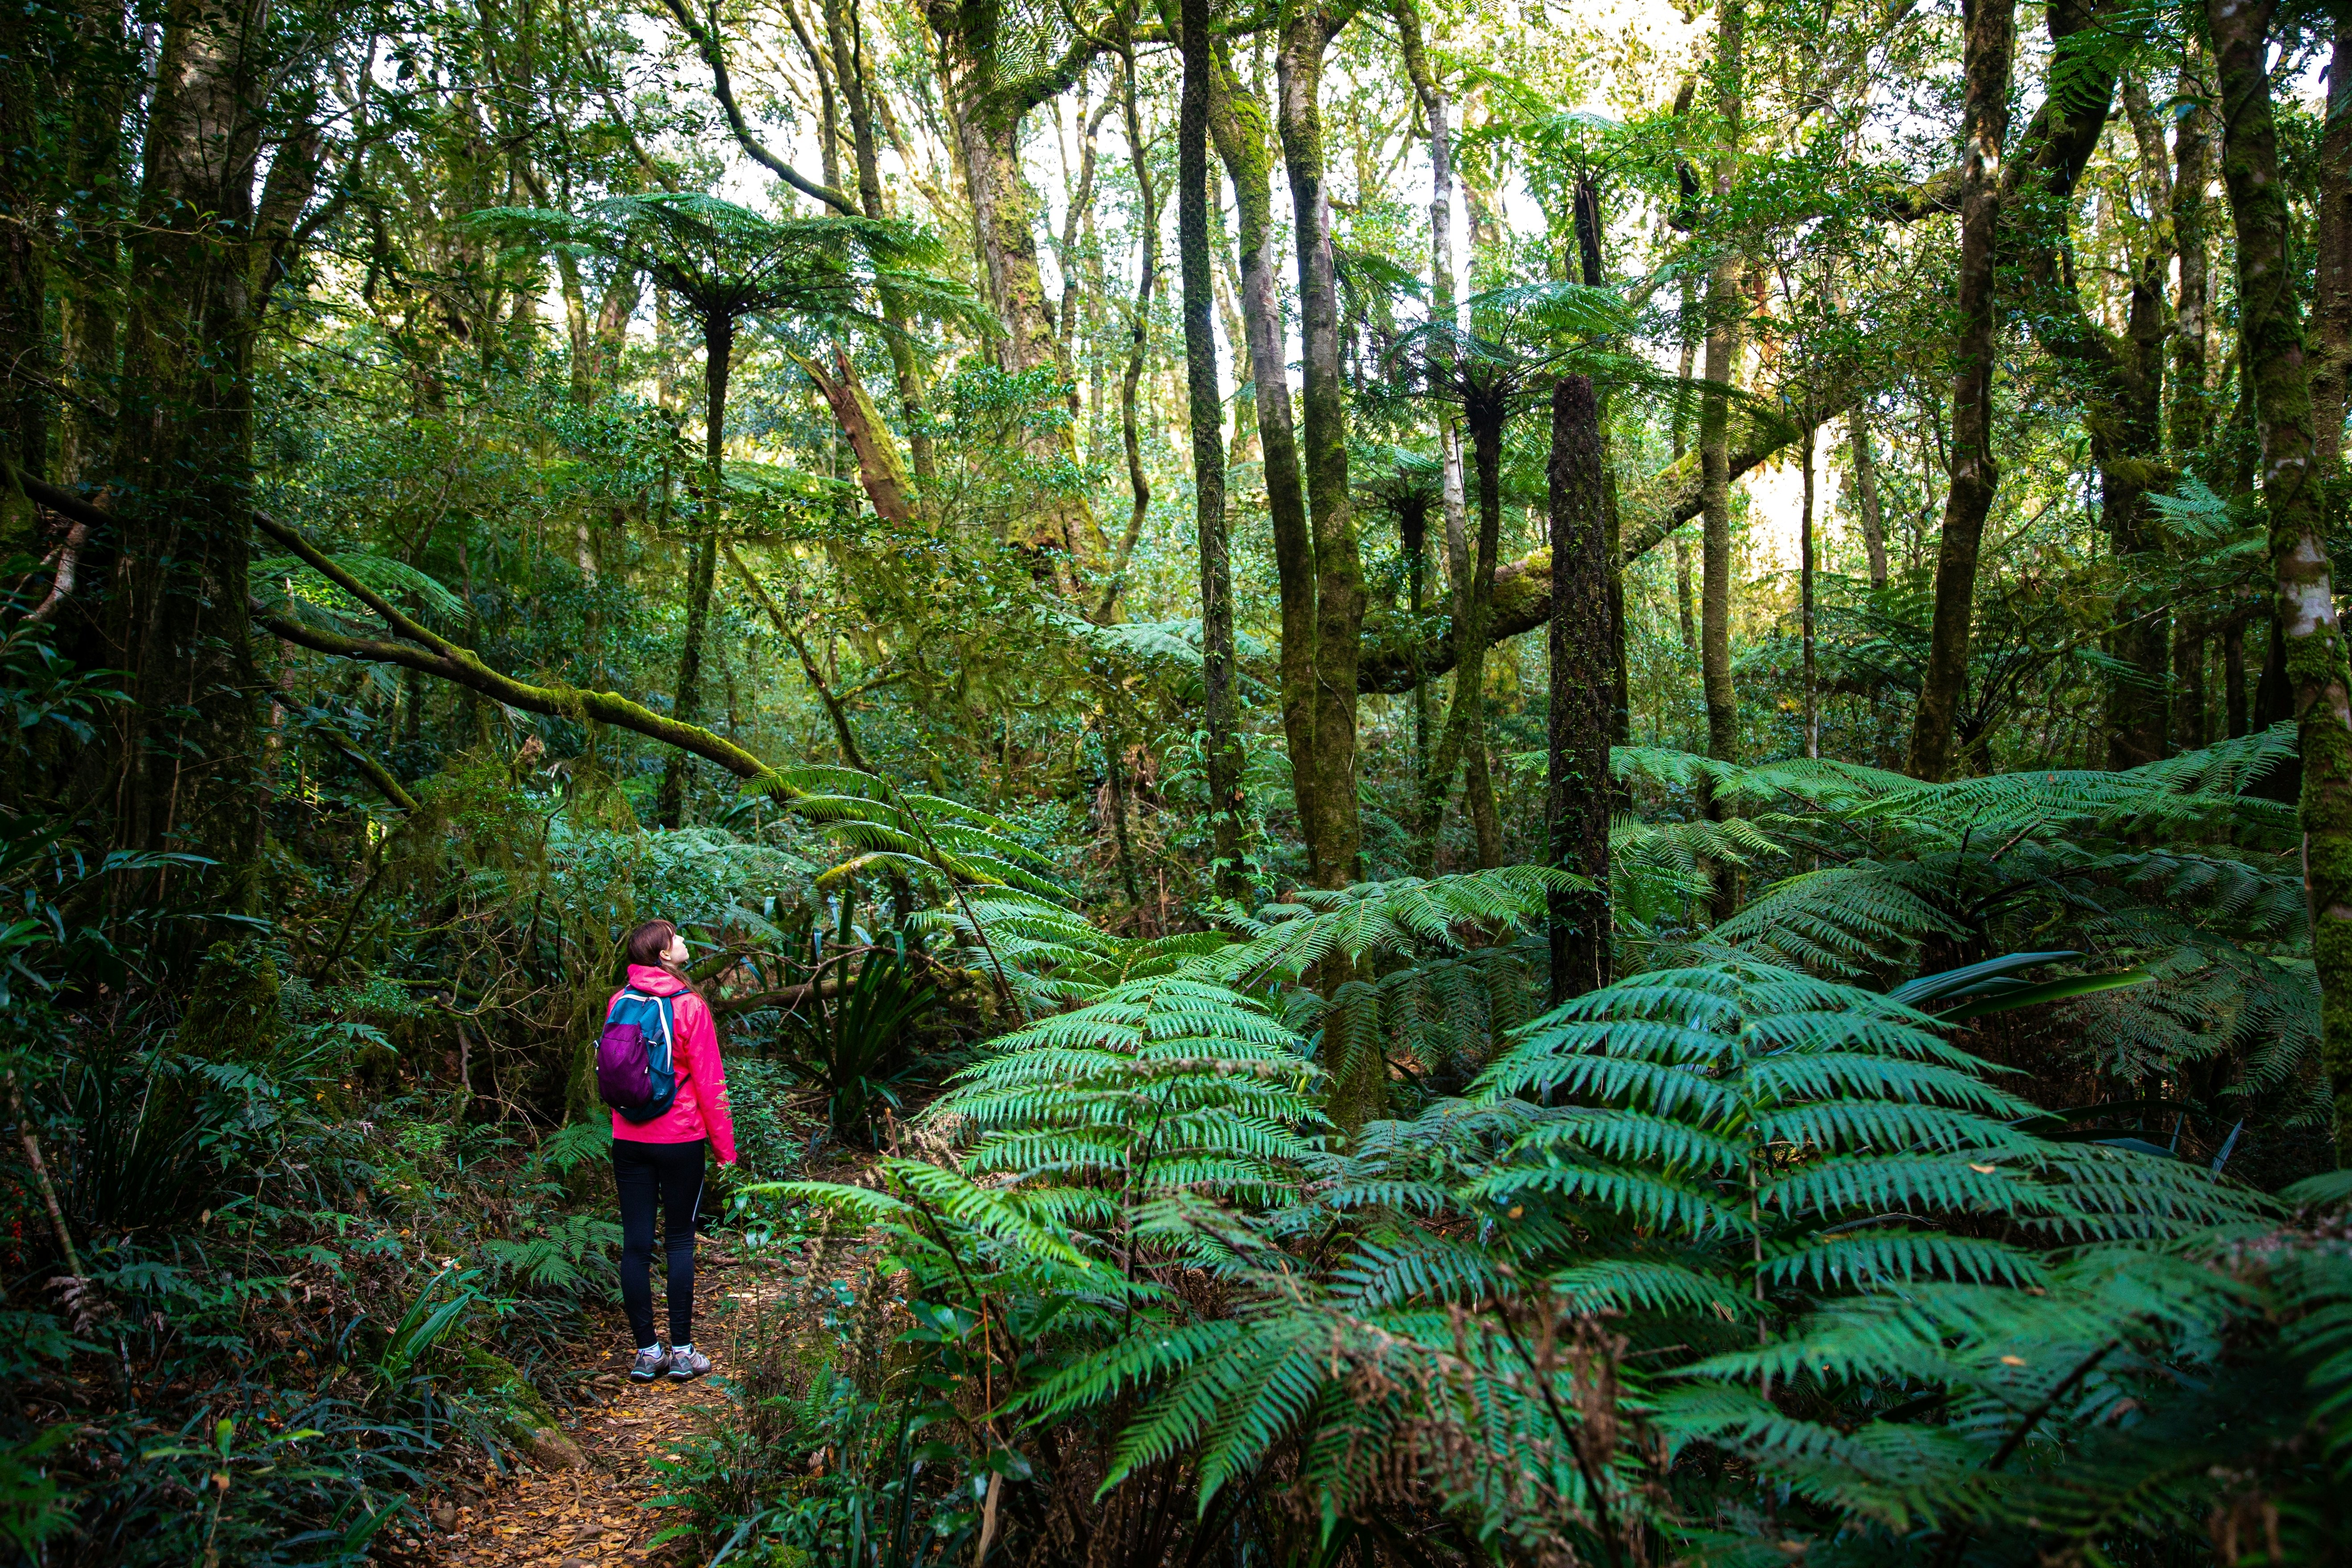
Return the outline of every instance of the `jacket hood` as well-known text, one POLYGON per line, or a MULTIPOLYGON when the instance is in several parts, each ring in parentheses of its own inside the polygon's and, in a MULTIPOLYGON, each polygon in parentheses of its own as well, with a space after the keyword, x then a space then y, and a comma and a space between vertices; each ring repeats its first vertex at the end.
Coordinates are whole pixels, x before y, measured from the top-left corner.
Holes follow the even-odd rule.
POLYGON ((687 992, 690 987, 667 971, 658 966, 630 964, 627 973, 628 984, 639 991, 657 995, 672 995, 687 992))

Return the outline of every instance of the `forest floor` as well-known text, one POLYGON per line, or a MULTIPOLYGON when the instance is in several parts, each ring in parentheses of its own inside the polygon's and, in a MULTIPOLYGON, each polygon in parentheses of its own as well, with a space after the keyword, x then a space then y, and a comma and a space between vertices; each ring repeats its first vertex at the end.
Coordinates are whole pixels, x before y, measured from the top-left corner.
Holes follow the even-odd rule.
MULTIPOLYGON (((416 1499, 417 1529, 401 1532, 394 1560, 415 1568, 668 1568, 700 1559, 685 1541, 653 1544, 654 1538, 684 1520, 683 1510, 651 1506, 672 1489, 655 1465, 680 1455, 679 1444, 710 1432, 729 1405, 726 1390, 713 1383, 754 1353, 751 1339, 767 1315, 756 1309, 778 1300, 789 1288, 780 1268, 735 1258, 704 1237, 696 1269, 695 1344, 714 1363, 711 1375, 682 1384, 665 1377, 646 1384, 627 1379, 631 1336, 616 1306, 600 1314, 610 1329, 602 1346, 582 1345, 575 1364, 593 1403, 559 1411, 564 1434, 579 1450, 579 1466, 518 1461, 506 1476, 443 1483, 416 1499)), ((658 1268, 655 1276, 656 1321, 667 1318, 658 1268)))

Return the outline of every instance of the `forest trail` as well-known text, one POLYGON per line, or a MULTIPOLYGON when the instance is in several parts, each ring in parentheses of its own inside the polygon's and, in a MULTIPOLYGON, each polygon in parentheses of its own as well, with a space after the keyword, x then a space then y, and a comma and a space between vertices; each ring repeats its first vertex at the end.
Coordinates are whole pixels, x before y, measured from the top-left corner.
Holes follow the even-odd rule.
MULTIPOLYGON (((613 1568, 613 1564, 670 1568, 699 1559, 687 1542, 653 1544, 655 1537, 685 1520, 684 1510, 649 1506, 672 1489, 656 1464, 682 1455, 680 1444, 710 1432, 729 1398, 715 1381, 744 1363, 760 1313, 752 1310, 786 1288, 777 1271, 708 1248, 696 1267, 696 1345, 712 1357, 713 1373, 681 1384, 666 1378, 641 1384, 626 1378, 628 1336, 617 1307, 609 1310, 611 1349, 575 1363, 602 1405, 575 1405, 560 1412, 564 1434, 578 1448, 583 1462, 575 1468, 521 1460, 489 1487, 436 1488, 417 1498, 417 1514, 425 1527, 404 1559, 409 1563, 470 1568, 613 1568)), ((658 1269, 655 1276, 656 1321, 666 1314, 658 1269)))

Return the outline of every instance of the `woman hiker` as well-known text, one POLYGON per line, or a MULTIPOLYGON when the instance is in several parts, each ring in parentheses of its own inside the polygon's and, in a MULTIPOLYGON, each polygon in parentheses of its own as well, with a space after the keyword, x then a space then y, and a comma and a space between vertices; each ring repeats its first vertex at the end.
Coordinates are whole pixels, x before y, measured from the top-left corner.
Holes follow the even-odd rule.
POLYGON ((608 1004, 608 1022, 621 1015, 627 1001, 632 1016, 646 1018, 648 1037, 660 1033, 668 1050, 676 1093, 667 1107, 646 1121, 613 1111, 613 1163, 625 1236, 619 1273, 623 1300, 637 1349, 628 1375, 641 1382, 667 1374, 682 1382, 709 1370, 710 1361, 691 1344, 696 1222, 704 1185, 706 1138, 722 1166, 736 1162, 731 1117, 713 1014, 685 972, 689 951, 672 922, 654 920, 638 927, 626 941, 627 984, 608 1004), (666 1350, 656 1336, 649 1277, 657 1206, 664 1221, 669 1342, 666 1350))

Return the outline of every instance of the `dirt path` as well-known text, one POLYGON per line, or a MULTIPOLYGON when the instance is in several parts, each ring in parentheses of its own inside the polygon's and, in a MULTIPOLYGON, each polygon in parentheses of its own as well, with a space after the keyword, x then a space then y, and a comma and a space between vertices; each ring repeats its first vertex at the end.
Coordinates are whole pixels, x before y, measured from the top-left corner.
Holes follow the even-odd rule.
MULTIPOLYGON (((506 1476, 425 1494, 417 1502, 425 1530, 405 1535, 399 1556, 404 1563, 469 1568, 606 1568, 621 1564, 665 1568, 690 1561, 680 1542, 651 1546, 652 1538, 683 1520, 682 1510, 646 1506, 669 1489, 653 1463, 679 1454, 678 1443, 709 1430, 728 1397, 709 1378, 680 1384, 665 1377, 645 1384, 627 1379, 626 1329, 614 1310, 611 1351, 580 1366, 598 1404, 561 1411, 565 1434, 577 1446, 583 1462, 578 1467, 519 1464, 506 1476)), ((739 1341, 756 1318, 750 1309, 763 1293, 777 1289, 774 1274, 748 1268, 721 1253, 705 1238, 697 1268, 696 1346, 713 1358, 713 1376, 723 1376, 738 1361, 739 1341)), ((656 1273, 656 1320, 665 1316, 656 1273)))

